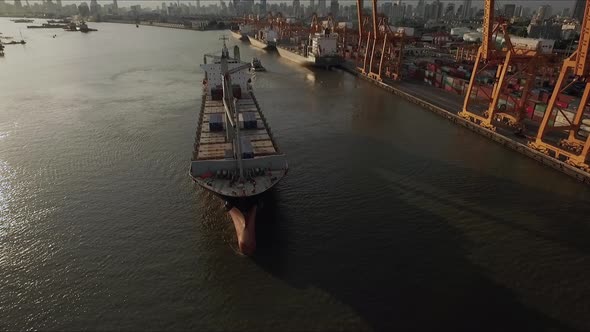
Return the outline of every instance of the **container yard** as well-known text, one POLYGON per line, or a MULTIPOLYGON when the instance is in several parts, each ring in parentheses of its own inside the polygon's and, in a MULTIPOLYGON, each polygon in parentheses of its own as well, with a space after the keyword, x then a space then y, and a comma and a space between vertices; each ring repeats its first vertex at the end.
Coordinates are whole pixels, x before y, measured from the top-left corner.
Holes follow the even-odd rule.
POLYGON ((588 104, 590 85, 587 80, 590 76, 590 63, 588 53, 590 41, 590 6, 587 2, 582 23, 578 49, 566 58, 554 50, 555 40, 539 38, 524 38, 510 33, 510 24, 501 18, 494 17, 495 0, 484 1, 484 20, 481 28, 458 27, 451 29, 450 33, 439 32, 417 35, 414 28, 390 25, 388 16, 378 12, 377 0, 373 0, 370 16, 358 8, 364 8, 363 0, 357 0, 357 22, 337 22, 330 16, 323 19, 314 14, 310 23, 284 19, 280 14, 267 20, 250 17, 243 22, 259 34, 267 29, 277 29, 277 47, 292 48, 303 40, 303 45, 319 28, 328 28, 338 39, 337 49, 344 62, 342 66, 345 70, 427 108, 450 118, 454 121, 585 182, 589 182, 590 168, 588 157, 590 146, 590 108, 588 104), (447 99, 443 107, 428 105, 429 94, 422 91, 432 91, 438 100, 447 99), (425 87, 418 92, 402 88, 409 85, 425 87))

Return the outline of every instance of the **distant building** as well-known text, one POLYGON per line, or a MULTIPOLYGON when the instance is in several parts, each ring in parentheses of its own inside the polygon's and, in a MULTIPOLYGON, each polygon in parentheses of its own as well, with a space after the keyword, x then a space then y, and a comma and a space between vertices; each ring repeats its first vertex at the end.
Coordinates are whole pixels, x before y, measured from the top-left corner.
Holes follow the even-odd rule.
POLYGON ((530 24, 527 29, 529 39, 530 38, 538 38, 556 40, 561 39, 562 33, 562 26, 559 24, 554 24, 547 22, 543 24, 530 24))
POLYGON ((514 17, 516 12, 516 5, 512 4, 505 4, 504 7, 503 13, 504 17, 509 18, 507 19, 514 17))
POLYGON ((99 12, 97 0, 91 0, 90 3, 90 15, 94 16, 98 15, 99 12))
POLYGON ((260 3, 260 8, 261 12, 265 14, 266 12, 267 14, 267 1, 265 0, 261 0, 260 3))
POLYGON ((539 7, 537 14, 537 20, 541 20, 541 21, 549 18, 550 16, 551 18, 551 13, 552 9, 550 5, 543 5, 539 7))
POLYGON ((331 0, 330 5, 330 12, 333 17, 338 17, 339 13, 339 5, 338 0, 331 0))
POLYGON ((472 12, 470 12, 472 0, 464 0, 463 3, 463 8, 462 17, 463 19, 467 19, 471 18, 472 12))
POLYGON ((403 21, 405 8, 403 4, 402 5, 399 1, 397 2, 392 4, 391 12, 390 16, 390 20, 392 24, 396 24, 402 20, 403 21))
POLYGON ((584 17, 584 13, 586 2, 588 0, 576 0, 574 7, 573 15, 572 16, 573 18, 578 20, 578 22, 582 22, 582 21, 584 17))
POLYGON ((424 0, 419 0, 417 6, 416 5, 415 16, 418 18, 424 18, 425 12, 425 4, 424 0))
POLYGON ((317 9, 318 15, 322 16, 326 14, 326 0, 318 0, 318 11, 317 9))
POLYGON ((444 11, 444 15, 443 16, 448 19, 454 18, 455 10, 455 5, 453 2, 449 2, 446 7, 444 11))

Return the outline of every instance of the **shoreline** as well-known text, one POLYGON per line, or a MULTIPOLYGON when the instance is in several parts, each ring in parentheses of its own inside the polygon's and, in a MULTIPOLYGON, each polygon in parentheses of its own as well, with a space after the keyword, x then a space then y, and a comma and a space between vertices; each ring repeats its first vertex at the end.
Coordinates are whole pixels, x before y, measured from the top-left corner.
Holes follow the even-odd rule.
MULTIPOLYGON (((438 115, 458 125, 484 136, 497 143, 537 161, 541 164, 552 168, 572 177, 581 182, 590 185, 590 174, 557 159, 539 152, 516 140, 504 134, 486 129, 459 116, 445 107, 440 105, 434 100, 428 100, 424 97, 418 97, 411 94, 411 90, 402 86, 395 86, 395 83, 391 84, 376 81, 359 73, 351 63, 344 63, 339 67, 344 71, 373 84, 387 91, 438 115)), ((432 99, 436 97, 431 95, 432 99)), ((426 88, 426 85, 421 88, 426 88)))

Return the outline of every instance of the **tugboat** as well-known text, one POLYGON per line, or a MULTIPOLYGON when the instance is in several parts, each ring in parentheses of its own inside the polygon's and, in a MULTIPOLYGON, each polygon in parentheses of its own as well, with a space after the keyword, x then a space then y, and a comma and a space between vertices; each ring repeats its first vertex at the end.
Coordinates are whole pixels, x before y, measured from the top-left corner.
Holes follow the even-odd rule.
POLYGON ((257 58, 253 58, 251 64, 251 70, 256 71, 254 72, 259 72, 266 71, 266 69, 262 66, 261 61, 257 58))
POLYGON ((75 22, 71 22, 70 24, 69 22, 69 25, 63 28, 66 31, 78 31, 77 28, 76 24, 75 22))
POLYGON ((79 30, 80 32, 85 33, 93 31, 98 31, 97 29, 93 29, 88 27, 86 23, 83 20, 80 25, 79 30))
POLYGON ((203 188, 217 195, 225 201, 225 208, 231 217, 235 227, 240 251, 244 254, 252 255, 256 247, 255 232, 256 213, 260 202, 260 195, 274 186, 287 174, 288 166, 285 154, 281 152, 251 88, 250 76, 247 72, 251 64, 240 61, 238 45, 234 47, 234 56, 231 58, 224 39, 221 56, 210 54, 204 55, 204 62, 201 66, 205 72, 202 101, 189 173, 193 181, 203 188), (208 57, 212 62, 207 62, 208 57))

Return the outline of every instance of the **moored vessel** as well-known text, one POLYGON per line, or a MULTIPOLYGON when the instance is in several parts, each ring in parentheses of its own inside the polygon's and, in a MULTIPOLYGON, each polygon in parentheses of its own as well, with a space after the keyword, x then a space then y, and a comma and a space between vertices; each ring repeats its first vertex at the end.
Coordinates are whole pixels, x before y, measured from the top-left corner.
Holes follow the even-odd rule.
POLYGON ((260 30, 256 33, 249 37, 250 43, 254 46, 266 50, 275 50, 277 45, 278 33, 271 27, 267 27, 267 28, 260 30))
POLYGON ((261 61, 257 58, 253 58, 251 64, 251 70, 252 70, 256 72, 266 71, 266 69, 262 66, 261 61))
POLYGON ((251 26, 246 24, 239 24, 237 30, 230 30, 233 36, 238 39, 244 41, 248 41, 250 36, 252 35, 252 31, 253 31, 251 26))
POLYGON ((338 36, 336 33, 332 33, 330 29, 324 29, 323 32, 311 34, 307 41, 299 45, 280 44, 276 47, 279 55, 297 63, 308 66, 324 67, 327 68, 337 66, 341 64, 343 60, 342 56, 338 52, 337 40, 338 36))
POLYGON ((17 23, 30 23, 34 22, 34 19, 11 19, 12 22, 17 23))

